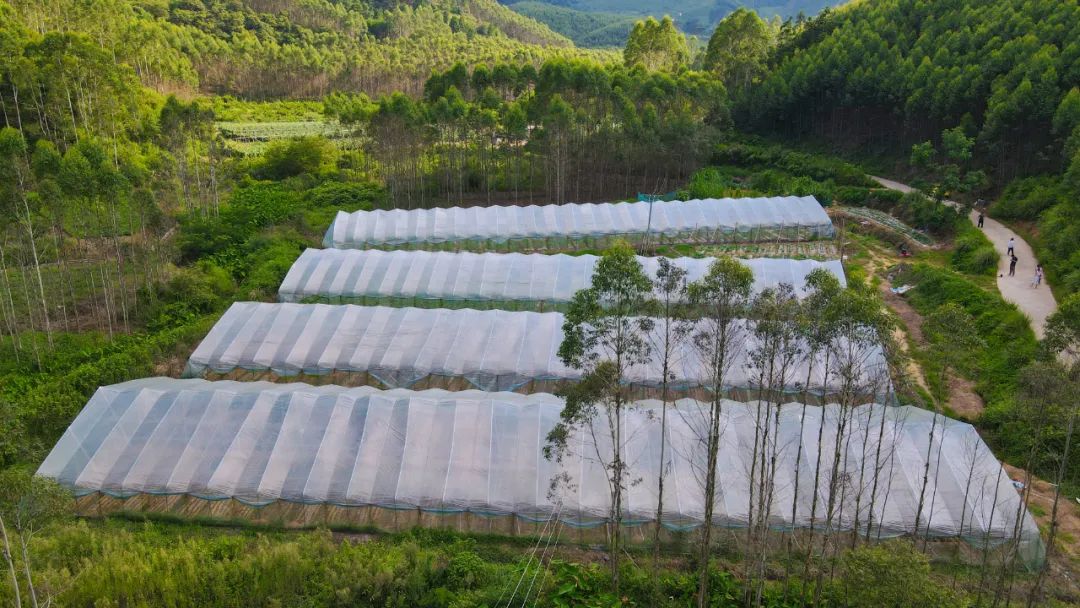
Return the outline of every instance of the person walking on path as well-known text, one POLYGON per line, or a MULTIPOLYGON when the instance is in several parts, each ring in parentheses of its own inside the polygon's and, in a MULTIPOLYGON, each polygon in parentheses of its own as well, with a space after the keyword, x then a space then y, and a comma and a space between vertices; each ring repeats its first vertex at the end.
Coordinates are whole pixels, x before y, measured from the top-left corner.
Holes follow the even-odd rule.
POLYGON ((1015 251, 1015 237, 1010 237, 1007 247, 1007 256, 1013 256, 1015 251))
POLYGON ((1041 284, 1043 277, 1043 270, 1040 264, 1036 266, 1035 274, 1033 280, 1033 288, 1038 288, 1041 284))
POLYGON ((984 227, 984 221, 985 217, 983 212, 981 211, 980 211, 978 216, 977 223, 978 228, 983 229, 984 227))
POLYGON ((1009 276, 1015 276, 1015 271, 1018 259, 1012 252, 1012 248, 1010 246, 1010 258, 1011 256, 1009 271, 1009 276))

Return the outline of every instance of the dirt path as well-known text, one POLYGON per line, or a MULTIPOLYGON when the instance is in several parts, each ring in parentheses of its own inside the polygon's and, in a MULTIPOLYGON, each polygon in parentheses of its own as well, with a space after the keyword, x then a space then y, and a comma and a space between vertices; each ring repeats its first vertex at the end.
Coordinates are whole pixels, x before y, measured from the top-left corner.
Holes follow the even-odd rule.
MULTIPOLYGON (((999 262, 997 285, 1000 293, 1005 300, 1014 303, 1028 318, 1038 339, 1044 338, 1046 318, 1057 309, 1057 303, 1048 285, 1044 284, 1037 289, 1032 287, 1032 280, 1038 262, 1032 249, 1020 236, 996 220, 986 217, 984 221, 984 233, 1001 255, 999 262), (1008 276, 1009 260, 1006 255, 1009 238, 1015 239, 1015 254, 1018 259, 1015 276, 1008 276)), ((904 184, 879 177, 870 176, 884 187, 906 193, 911 192, 912 188, 904 184)), ((973 223, 977 223, 978 212, 972 211, 970 216, 973 223)), ((946 201, 947 204, 957 205, 951 201, 946 201)))

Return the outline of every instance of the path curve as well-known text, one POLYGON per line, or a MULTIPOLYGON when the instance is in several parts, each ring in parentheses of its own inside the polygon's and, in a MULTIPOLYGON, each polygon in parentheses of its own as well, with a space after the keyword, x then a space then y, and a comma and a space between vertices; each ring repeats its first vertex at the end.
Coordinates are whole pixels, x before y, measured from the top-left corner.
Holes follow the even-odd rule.
MULTIPOLYGON (((1047 317, 1057 310, 1057 303, 1044 277, 1043 285, 1036 289, 1031 286, 1037 263, 1036 257, 1032 249, 1026 241, 1003 224, 985 216, 983 232, 994 245, 1000 254, 997 283, 999 291, 1005 300, 1015 304, 1028 318, 1037 337, 1041 340, 1044 336, 1047 317), (1006 255, 1009 238, 1015 238, 1015 254, 1018 259, 1015 277, 1008 276, 1009 261, 1006 255)), ((874 176, 870 177, 886 188, 906 193, 913 191, 910 186, 894 181, 874 176)), ((978 211, 972 211, 970 217, 973 224, 977 222, 978 211)), ((957 206, 953 201, 944 201, 948 204, 957 206)))

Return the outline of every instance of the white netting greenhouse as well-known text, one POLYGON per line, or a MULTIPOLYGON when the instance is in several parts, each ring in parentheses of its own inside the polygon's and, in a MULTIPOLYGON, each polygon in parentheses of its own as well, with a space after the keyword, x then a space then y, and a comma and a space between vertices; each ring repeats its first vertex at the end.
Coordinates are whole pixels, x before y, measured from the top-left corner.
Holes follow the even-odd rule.
MULTIPOLYGON (((346 510, 367 509, 368 523, 397 521, 400 512, 437 514, 444 521, 466 513, 534 521, 558 520, 572 526, 596 526, 610 518, 606 471, 596 456, 611 450, 606 421, 596 421, 596 431, 577 430, 568 443, 575 448, 558 464, 543 457, 544 437, 558 420, 563 403, 552 395, 363 389, 151 378, 99 389, 41 465, 37 474, 55 479, 81 494, 130 500, 152 495, 269 508, 283 502, 336 508, 322 512, 323 522, 346 510), (393 520, 379 517, 377 512, 392 512, 393 520), (565 475, 565 483, 552 486, 552 480, 565 475)), ((834 487, 837 500, 832 527, 878 538, 907 534, 965 541, 984 547, 1008 545, 1018 528, 1019 553, 1030 566, 1040 564, 1044 553, 1037 528, 997 460, 972 426, 916 408, 869 405, 845 409, 787 404, 770 424, 777 464, 769 518, 775 531, 824 526, 822 505, 834 487), (835 440, 840 427, 852 440, 835 440), (814 489, 820 502, 812 520, 814 489), (836 459, 833 445, 844 446, 836 459)), ((683 399, 668 413, 665 460, 660 459, 659 401, 642 402, 625 410, 625 456, 635 480, 624 496, 624 521, 630 526, 655 522, 657 474, 666 471, 664 527, 687 530, 700 524, 704 516, 701 465, 707 461, 696 432, 708 411, 701 403, 683 399)), ((725 527, 745 527, 751 507, 750 474, 758 409, 768 404, 725 402, 714 521, 725 527)), ((169 508, 177 503, 144 501, 144 508, 169 508)))
POLYGON ((830 238, 834 233, 831 220, 816 199, 810 196, 650 202, 449 208, 339 212, 323 239, 326 248, 396 248, 472 250, 534 250, 558 248, 603 246, 613 236, 636 242, 646 238, 652 243, 713 243, 830 238))
MULTIPOLYGON (((563 364, 557 354, 563 335, 563 314, 495 310, 398 308, 316 304, 283 304, 244 302, 233 304, 189 357, 186 376, 234 374, 233 379, 264 373, 269 377, 328 376, 332 383, 350 385, 372 384, 388 388, 477 388, 484 390, 552 391, 560 381, 578 380, 582 373, 563 364)), ((699 351, 687 340, 672 357, 670 386, 682 390, 709 388, 712 378, 699 351)), ((757 375, 748 366, 749 354, 758 343, 748 331, 731 341, 737 344, 723 389, 730 394, 744 396, 757 375)), ((885 394, 889 387, 883 352, 877 345, 858 348, 863 359, 860 386, 868 399, 885 394)), ((796 361, 789 374, 789 391, 799 391, 810 371, 812 389, 833 392, 839 379, 834 375, 824 380, 822 354, 811 371, 808 361, 796 361)), ((633 387, 648 389, 661 385, 663 377, 659 360, 629 368, 625 376, 633 387)))
MULTIPOLYGON (((591 255, 580 256, 506 253, 307 249, 291 267, 279 289, 279 299, 283 302, 317 302, 449 308, 483 308, 557 310, 566 305, 577 291, 588 288, 599 257, 591 255)), ((805 277, 814 269, 825 268, 846 285, 842 264, 838 261, 828 261, 759 258, 741 261, 753 271, 756 291, 786 283, 794 287, 800 296, 805 293, 805 277)), ((694 281, 703 277, 714 260, 710 258, 675 258, 671 261, 687 271, 687 280, 694 281)), ((638 257, 647 276, 656 277, 659 258, 638 257)))

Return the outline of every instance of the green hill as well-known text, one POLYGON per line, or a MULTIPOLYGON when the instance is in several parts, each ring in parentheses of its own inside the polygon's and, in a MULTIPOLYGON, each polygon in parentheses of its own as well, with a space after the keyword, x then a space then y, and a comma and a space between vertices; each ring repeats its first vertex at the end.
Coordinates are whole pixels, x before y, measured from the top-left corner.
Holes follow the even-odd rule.
POLYGON ((604 60, 603 53, 578 50, 567 37, 492 0, 431 0, 416 3, 388 0, 119 0, 89 8, 72 0, 61 0, 55 10, 48 10, 46 3, 12 2, 15 18, 27 27, 93 32, 98 39, 109 41, 119 61, 133 65, 143 81, 159 90, 230 94, 251 99, 286 98, 320 98, 335 90, 363 91, 373 95, 399 91, 418 93, 431 71, 444 69, 459 61, 471 64, 511 61, 538 64, 550 56, 590 56, 604 60))
POLYGON ((636 18, 632 16, 598 12, 588 12, 535 0, 527 0, 508 5, 516 12, 545 24, 553 30, 569 38, 576 44, 583 47, 623 47, 636 18))
POLYGON ((801 13, 807 16, 814 16, 824 8, 841 4, 836 0, 528 0, 521 2, 501 0, 516 10, 547 24, 553 29, 565 34, 580 45, 589 46, 592 39, 607 39, 596 35, 592 38, 575 36, 575 28, 582 26, 574 23, 561 30, 561 24, 567 19, 580 20, 581 24, 589 23, 588 18, 579 13, 593 13, 601 15, 610 24, 621 18, 635 19, 650 15, 658 17, 666 14, 672 16, 685 32, 697 35, 708 35, 719 20, 741 6, 752 8, 764 17, 779 16, 783 18, 794 17, 801 13), (543 4, 550 6, 554 10, 544 11, 532 5, 543 4))

